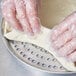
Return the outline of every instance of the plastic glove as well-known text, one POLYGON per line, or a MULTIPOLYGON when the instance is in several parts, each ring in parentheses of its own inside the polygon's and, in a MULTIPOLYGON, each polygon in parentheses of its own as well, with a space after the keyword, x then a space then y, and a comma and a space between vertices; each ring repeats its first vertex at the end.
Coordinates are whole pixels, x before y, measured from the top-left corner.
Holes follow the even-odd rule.
POLYGON ((4 0, 2 3, 2 13, 5 20, 12 26, 16 29, 21 30, 19 31, 23 31, 30 35, 33 35, 39 32, 40 30, 40 22, 38 16, 38 1, 36 0, 4 0))
POLYGON ((67 59, 68 60, 75 62, 76 60, 76 12, 75 12, 70 15, 60 23, 60 24, 53 28, 51 36, 51 41, 52 47, 55 49, 53 50, 57 50, 55 51, 59 54, 58 55, 63 57, 67 59))

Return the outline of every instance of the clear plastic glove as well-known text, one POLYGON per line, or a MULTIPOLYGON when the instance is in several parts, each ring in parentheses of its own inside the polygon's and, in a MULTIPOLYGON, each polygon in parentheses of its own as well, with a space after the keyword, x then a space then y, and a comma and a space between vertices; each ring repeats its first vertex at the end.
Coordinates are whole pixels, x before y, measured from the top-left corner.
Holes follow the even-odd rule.
POLYGON ((53 48, 55 49, 59 56, 65 57, 67 59, 71 61, 76 62, 76 12, 75 12, 70 15, 60 23, 60 24, 53 28, 51 36, 51 43, 53 48))
POLYGON ((40 22, 38 16, 38 1, 40 0, 4 0, 2 3, 2 13, 5 20, 13 27, 18 30, 23 31, 30 35, 33 35, 39 32, 40 30, 40 22))

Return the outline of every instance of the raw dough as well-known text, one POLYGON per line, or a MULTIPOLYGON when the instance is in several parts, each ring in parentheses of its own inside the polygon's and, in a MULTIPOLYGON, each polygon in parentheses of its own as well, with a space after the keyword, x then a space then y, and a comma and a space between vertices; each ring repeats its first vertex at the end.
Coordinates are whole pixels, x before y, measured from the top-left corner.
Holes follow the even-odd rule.
POLYGON ((52 42, 48 40, 50 40, 49 37, 50 39, 51 29, 46 28, 42 26, 41 27, 41 32, 35 36, 34 37, 30 37, 28 36, 24 33, 10 28, 8 24, 6 23, 8 22, 5 22, 4 35, 7 39, 12 40, 19 41, 32 43, 37 45, 43 48, 48 51, 56 57, 56 58, 67 70, 72 71, 76 71, 76 68, 74 64, 75 63, 69 62, 65 59, 62 57, 58 57, 56 53, 53 48, 52 48, 50 44, 52 42))

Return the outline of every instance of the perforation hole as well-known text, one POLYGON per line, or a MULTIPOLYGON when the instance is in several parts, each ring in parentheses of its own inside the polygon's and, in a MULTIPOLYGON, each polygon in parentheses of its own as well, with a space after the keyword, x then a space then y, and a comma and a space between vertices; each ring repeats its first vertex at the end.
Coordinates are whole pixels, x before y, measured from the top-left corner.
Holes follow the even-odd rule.
POLYGON ((31 53, 32 54, 34 54, 33 50, 31 53))
POLYGON ((55 58, 51 60, 55 62, 57 60, 55 58))
POLYGON ((23 54, 22 50, 20 53, 21 54, 23 54))
POLYGON ((30 51, 30 48, 28 48, 27 51, 30 51))
POLYGON ((53 68, 56 69, 58 67, 54 65, 53 68))
POLYGON ((36 49, 37 47, 37 46, 33 44, 31 45, 34 46, 36 49))
POLYGON ((29 57, 28 60, 31 61, 33 59, 29 57))
POLYGON ((42 66, 45 67, 46 67, 46 64, 43 63, 42 66))
POLYGON ((22 46, 24 43, 25 42, 21 42, 22 46))
POLYGON ((13 46, 16 47, 17 47, 17 45, 13 46))
POLYGON ((39 54, 36 54, 36 57, 39 57, 39 54))
POLYGON ((41 56, 41 59, 45 58, 43 57, 45 56, 41 56))
POLYGON ((24 57, 26 57, 25 53, 23 56, 24 57))
POLYGON ((26 46, 27 45, 22 46, 25 48, 26 46))
POLYGON ((40 48, 41 53, 42 52, 44 52, 46 51, 42 48, 40 48))
POLYGON ((36 44, 34 47, 37 48, 36 44))
POLYGON ((36 61, 34 60, 31 61, 34 63, 36 63, 36 61))
POLYGON ((49 65, 48 68, 52 68, 52 65, 49 65))
POLYGON ((37 65, 40 65, 40 62, 37 62, 37 65))
POLYGON ((14 41, 11 41, 12 44, 14 44, 14 41))
POLYGON ((60 66, 60 69, 63 70, 64 69, 63 66, 60 66))
POLYGON ((18 51, 20 51, 20 48, 15 49, 18 51))
POLYGON ((30 60, 30 58, 27 59, 30 60))
POLYGON ((47 57, 47 61, 50 61, 52 59, 48 58, 47 57))
POLYGON ((46 51, 45 49, 45 53, 48 53, 47 49, 46 51))

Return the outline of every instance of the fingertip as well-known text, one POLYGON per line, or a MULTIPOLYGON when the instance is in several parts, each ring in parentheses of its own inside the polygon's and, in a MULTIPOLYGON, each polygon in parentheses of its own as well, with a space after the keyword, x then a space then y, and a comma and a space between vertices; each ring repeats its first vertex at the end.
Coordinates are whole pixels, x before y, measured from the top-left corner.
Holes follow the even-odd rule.
POLYGON ((30 32, 27 32, 27 35, 30 36, 34 36, 34 33, 30 32))
POLYGON ((20 31, 23 32, 24 31, 22 27, 20 26, 16 27, 14 27, 15 29, 20 31))
POLYGON ((33 29, 34 34, 38 34, 40 31, 40 26, 36 27, 33 29))
POLYGON ((6 20, 13 29, 23 32, 24 31, 22 27, 18 22, 14 23, 13 21, 13 23, 7 20, 6 20))
POLYGON ((75 52, 70 54, 67 56, 68 60, 73 61, 71 62, 76 62, 76 50, 75 52))
POLYGON ((35 34, 39 33, 41 29, 41 26, 40 19, 36 17, 35 16, 32 20, 31 18, 31 26, 34 33, 35 34))
POLYGON ((30 26, 26 25, 28 26, 23 26, 23 29, 26 35, 27 34, 29 36, 33 36, 34 34, 30 26))
POLYGON ((24 30, 25 34, 28 36, 34 36, 34 34, 35 33, 31 32, 24 30))
POLYGON ((55 41, 57 39, 59 31, 58 28, 60 26, 57 25, 55 26, 54 26, 53 30, 52 28, 51 37, 52 41, 55 41))

